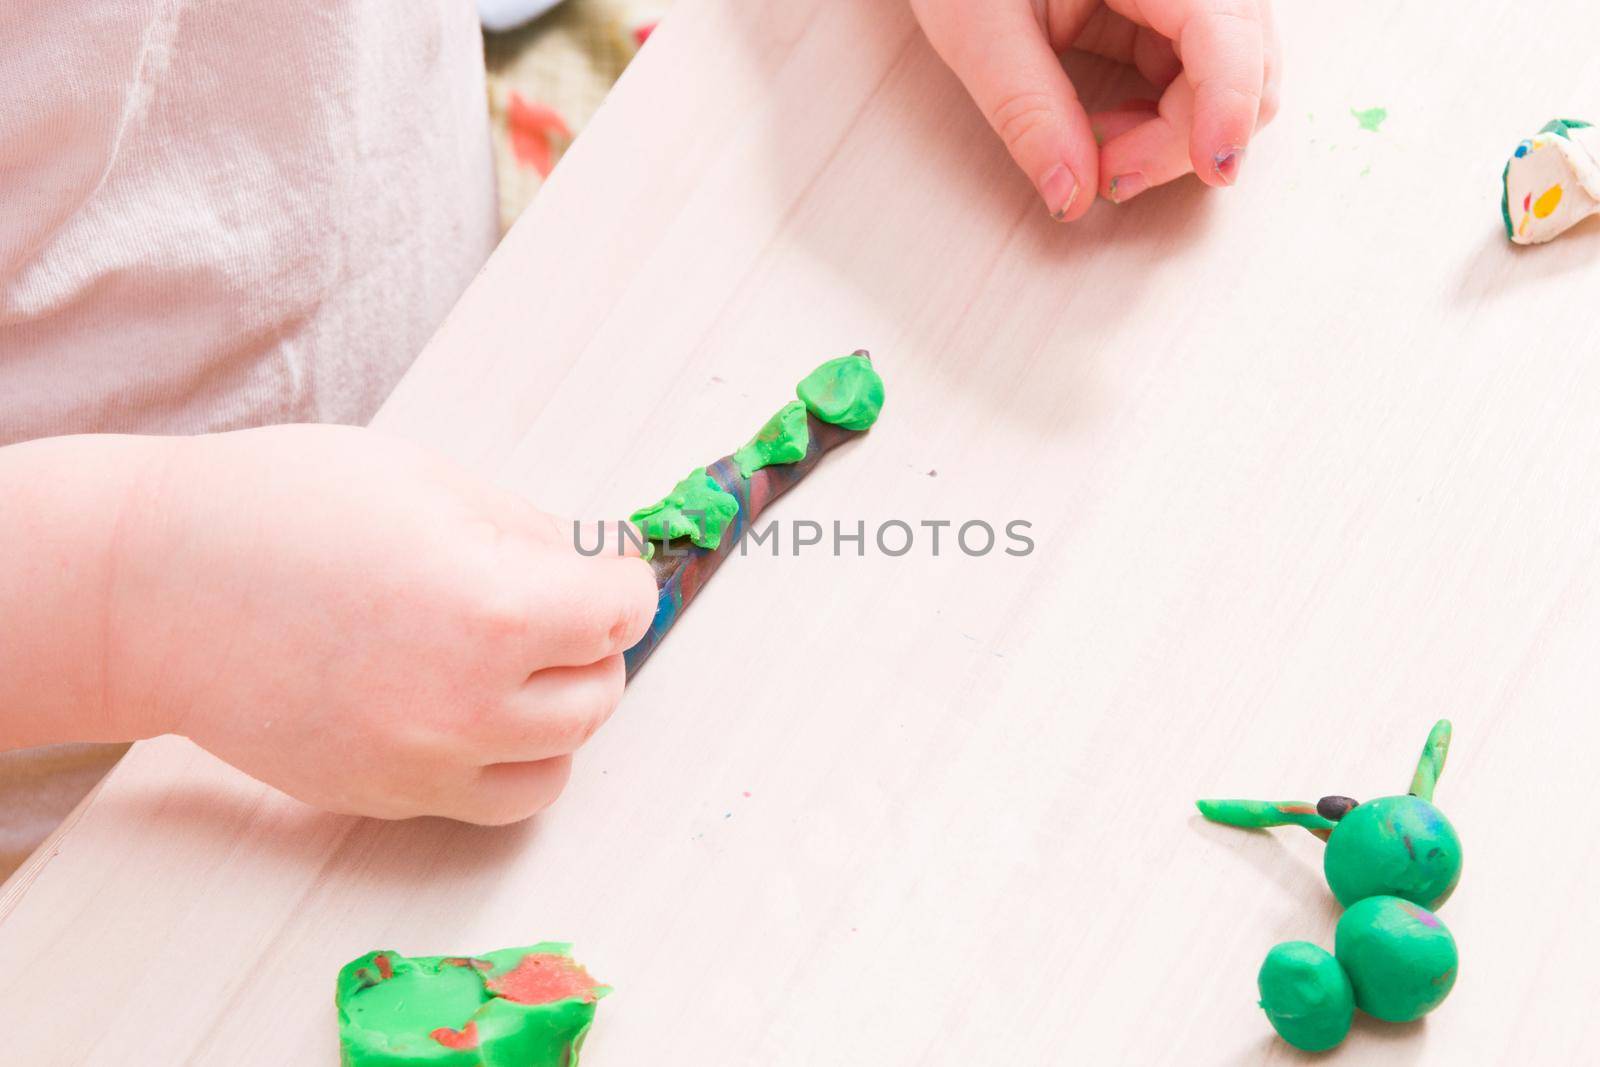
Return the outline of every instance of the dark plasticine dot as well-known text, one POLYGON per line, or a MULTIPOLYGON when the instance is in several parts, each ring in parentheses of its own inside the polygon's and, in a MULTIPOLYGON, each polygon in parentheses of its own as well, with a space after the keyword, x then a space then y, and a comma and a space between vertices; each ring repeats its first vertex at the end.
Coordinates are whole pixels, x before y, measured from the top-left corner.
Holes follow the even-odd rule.
POLYGON ((1359 802, 1349 797, 1335 795, 1322 797, 1317 803, 1316 810, 1318 815, 1331 821, 1339 821, 1351 810, 1358 806, 1359 802))

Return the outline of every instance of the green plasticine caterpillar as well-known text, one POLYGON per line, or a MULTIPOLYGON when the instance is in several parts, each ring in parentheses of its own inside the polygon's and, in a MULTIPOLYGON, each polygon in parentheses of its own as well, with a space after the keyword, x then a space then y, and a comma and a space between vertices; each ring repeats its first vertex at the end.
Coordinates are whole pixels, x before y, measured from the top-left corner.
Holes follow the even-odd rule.
POLYGON ((1459 962, 1453 936, 1433 911, 1447 900, 1460 880, 1462 849, 1454 827, 1432 801, 1451 741, 1451 724, 1443 719, 1433 726, 1419 759, 1409 793, 1360 803, 1344 796, 1327 796, 1314 805, 1299 801, 1199 800, 1196 805, 1205 819, 1227 825, 1252 828, 1297 825, 1325 840, 1324 874, 1335 897, 1348 909, 1337 924, 1334 954, 1308 942, 1287 942, 1272 948, 1257 975, 1261 1006, 1281 1038, 1303 1051, 1323 1051, 1337 1046, 1349 1032, 1355 1007, 1386 1022, 1415 1021, 1441 1004, 1453 987, 1459 962))

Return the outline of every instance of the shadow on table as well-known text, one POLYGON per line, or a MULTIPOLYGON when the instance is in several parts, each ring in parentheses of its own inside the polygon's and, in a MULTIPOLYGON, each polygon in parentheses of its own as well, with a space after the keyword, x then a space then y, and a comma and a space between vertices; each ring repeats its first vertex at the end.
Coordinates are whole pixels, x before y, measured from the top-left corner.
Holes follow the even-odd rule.
MULTIPOLYGON (((1353 1052, 1390 1067, 1398 1067, 1419 1062, 1426 1051, 1427 1029, 1426 1019, 1404 1024, 1385 1023, 1357 1011, 1350 1035, 1336 1048, 1320 1053, 1304 1052, 1286 1043, 1269 1030, 1253 1047, 1253 1053, 1239 1056, 1240 1063, 1313 1065, 1338 1063, 1340 1057, 1353 1052)), ((1262 1026, 1268 1025, 1263 1018, 1262 1026)))
POLYGON ((499 868, 528 849, 538 834, 539 818, 504 827, 482 827, 431 817, 392 821, 323 813, 266 787, 231 788, 195 783, 158 793, 118 797, 117 808, 125 816, 193 852, 227 858, 229 862, 267 861, 321 869, 314 893, 341 892, 358 882, 367 891, 391 891, 411 898, 422 887, 447 897, 455 886, 471 884, 485 871, 499 868))
MULTIPOLYGON (((1477 252, 1465 263, 1455 296, 1456 302, 1474 304, 1511 296, 1521 298, 1528 287, 1542 285, 1560 275, 1591 268, 1600 252, 1600 217, 1591 216, 1548 244, 1527 246, 1513 244, 1505 236, 1503 228, 1486 226, 1477 252)), ((1560 313, 1561 308, 1534 308, 1534 313, 1560 313)))
MULTIPOLYGON (((1246 862, 1288 894, 1303 896, 1308 881, 1319 886, 1324 883, 1323 871, 1292 852, 1279 836, 1292 830, 1281 830, 1276 833, 1270 830, 1224 826, 1211 822, 1197 814, 1190 817, 1191 828, 1204 836, 1223 852, 1246 862)), ((1330 935, 1342 911, 1330 892, 1317 895, 1330 935)))

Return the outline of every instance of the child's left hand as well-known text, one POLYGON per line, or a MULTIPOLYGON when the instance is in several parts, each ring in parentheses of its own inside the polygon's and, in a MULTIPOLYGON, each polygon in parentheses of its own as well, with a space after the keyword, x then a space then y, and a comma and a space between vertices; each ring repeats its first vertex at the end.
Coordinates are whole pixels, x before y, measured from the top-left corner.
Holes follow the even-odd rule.
POLYGON ((1212 187, 1234 183, 1250 137, 1277 112, 1279 52, 1268 0, 910 0, 929 41, 958 76, 1040 194, 1050 212, 1063 221, 1081 217, 1098 194, 1118 203, 1192 171, 1212 187), (1143 102, 1089 116, 1057 56, 1073 47, 1132 65, 1161 92, 1159 103, 1143 102))

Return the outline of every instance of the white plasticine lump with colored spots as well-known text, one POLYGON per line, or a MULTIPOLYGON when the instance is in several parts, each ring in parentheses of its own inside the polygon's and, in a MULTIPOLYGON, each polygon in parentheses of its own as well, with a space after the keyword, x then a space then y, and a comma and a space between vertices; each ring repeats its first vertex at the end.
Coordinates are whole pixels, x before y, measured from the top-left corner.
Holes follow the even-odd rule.
POLYGON ((1517 244, 1535 244, 1549 241, 1592 214, 1600 212, 1600 128, 1578 120, 1556 119, 1545 125, 1540 132, 1518 144, 1503 173, 1502 214, 1508 238, 1517 244))

